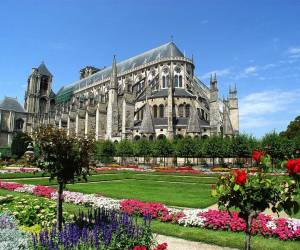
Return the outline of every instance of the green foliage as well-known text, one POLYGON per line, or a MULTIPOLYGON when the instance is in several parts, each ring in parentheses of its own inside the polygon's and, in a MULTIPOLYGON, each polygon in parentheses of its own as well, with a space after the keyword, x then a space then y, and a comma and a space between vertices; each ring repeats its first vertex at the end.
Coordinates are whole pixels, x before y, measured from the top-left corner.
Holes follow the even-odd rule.
POLYGON ((233 137, 230 144, 230 151, 232 156, 235 157, 241 158, 246 157, 251 157, 252 151, 252 150, 256 148, 255 146, 257 145, 256 141, 253 137, 243 134, 238 134, 233 137))
POLYGON ((11 156, 11 148, 9 147, 3 147, 1 148, 0 149, 0 159, 9 159, 11 156))
POLYGON ((14 155, 18 158, 22 157, 26 151, 27 149, 28 144, 32 142, 32 138, 27 134, 22 132, 18 132, 14 135, 11 146, 11 151, 12 155, 14 155))
POLYGON ((116 146, 116 156, 120 156, 123 157, 128 156, 132 156, 134 152, 133 142, 128 140, 121 140, 116 146))
POLYGON ((280 135, 286 137, 290 139, 292 139, 300 135, 300 116, 297 116, 294 121, 291 121, 287 128, 287 130, 280 133, 280 135))
MULTIPOLYGON (((2 211, 9 212, 13 214, 17 220, 19 225, 30 227, 34 225, 38 224, 42 226, 56 224, 55 214, 56 210, 56 203, 50 200, 33 198, 28 199, 28 196, 26 199, 19 196, 14 197, 7 195, 5 201, 0 204, 0 210, 2 211)), ((65 212, 65 218, 69 220, 72 216, 65 212)))
POLYGON ((111 163, 113 160, 113 156, 115 155, 116 151, 115 145, 112 141, 108 140, 101 140, 103 141, 99 141, 95 144, 94 159, 98 160, 103 163, 111 163))
POLYGON ((39 156, 35 162, 41 169, 50 174, 50 178, 52 179, 56 178, 58 182, 64 184, 73 182, 78 179, 82 178, 86 179, 86 177, 89 173, 89 160, 94 148, 94 141, 90 138, 68 136, 65 130, 62 130, 52 126, 42 127, 37 130, 34 135, 35 142, 39 152, 39 156))
POLYGON ((294 150, 292 141, 286 138, 281 136, 275 132, 274 132, 266 134, 261 140, 262 149, 266 151, 266 153, 270 155, 275 161, 279 159, 281 160, 290 158, 294 150))

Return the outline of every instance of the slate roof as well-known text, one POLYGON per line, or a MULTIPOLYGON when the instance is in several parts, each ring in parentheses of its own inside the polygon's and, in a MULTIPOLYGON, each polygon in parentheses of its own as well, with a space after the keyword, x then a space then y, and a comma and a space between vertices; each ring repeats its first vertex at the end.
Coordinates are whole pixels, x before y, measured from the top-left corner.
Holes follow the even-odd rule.
POLYGON ((5 110, 19 112, 25 112, 23 107, 22 106, 18 101, 17 98, 7 97, 4 98, 4 99, 0 101, 0 109, 5 110))
POLYGON ((151 134, 155 133, 153 121, 151 111, 148 103, 146 103, 145 108, 144 117, 141 124, 140 128, 140 132, 146 134, 151 134))
MULTIPOLYGON (((122 74, 124 72, 132 69, 142 65, 156 60, 161 58, 178 57, 184 57, 184 55, 177 47, 173 42, 169 42, 158 47, 145 52, 138 55, 117 63, 117 68, 118 74, 122 74)), ((111 76, 112 67, 107 67, 90 76, 78 81, 74 83, 61 88, 57 94, 57 99, 59 102, 68 100, 67 97, 69 97, 72 92, 79 87, 84 87, 92 84, 97 81, 107 78, 111 76), (60 95, 64 95, 61 99, 60 95)))
POLYGON ((48 69, 47 68, 45 64, 44 63, 43 61, 37 69, 39 73, 39 74, 47 76, 52 77, 52 75, 48 69))

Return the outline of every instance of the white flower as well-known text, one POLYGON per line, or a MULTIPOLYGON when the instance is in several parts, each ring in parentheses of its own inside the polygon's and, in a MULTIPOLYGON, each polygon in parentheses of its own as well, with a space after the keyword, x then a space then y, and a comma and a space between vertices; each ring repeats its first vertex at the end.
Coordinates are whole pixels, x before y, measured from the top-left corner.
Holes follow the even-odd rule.
POLYGON ((269 229, 275 230, 277 227, 275 222, 270 220, 270 222, 269 220, 266 224, 266 227, 269 229))

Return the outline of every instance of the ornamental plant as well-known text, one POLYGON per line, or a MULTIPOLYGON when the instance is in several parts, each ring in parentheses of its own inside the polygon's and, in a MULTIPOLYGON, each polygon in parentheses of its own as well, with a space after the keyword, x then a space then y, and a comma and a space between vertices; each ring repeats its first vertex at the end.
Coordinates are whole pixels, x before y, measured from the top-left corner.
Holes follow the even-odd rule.
POLYGON ((297 187, 299 186, 300 164, 300 159, 290 160, 287 163, 287 168, 291 177, 283 180, 278 178, 271 178, 266 174, 271 164, 271 157, 263 152, 257 151, 253 151, 252 157, 259 167, 259 171, 257 173, 251 174, 245 170, 237 170, 230 173, 230 174, 221 176, 218 181, 216 187, 212 191, 213 196, 218 197, 218 204, 219 208, 224 208, 231 214, 230 209, 234 208, 239 211, 238 216, 245 221, 246 226, 245 231, 246 235, 244 250, 250 250, 250 243, 253 223, 259 215, 262 212, 269 208, 275 213, 278 213, 284 211, 288 214, 297 213, 299 210, 299 205, 294 198, 297 194, 297 187))
POLYGON ((73 183, 77 180, 83 179, 87 180, 86 178, 89 173, 89 161, 92 151, 93 153, 94 142, 91 138, 81 137, 76 137, 68 135, 66 131, 50 125, 46 127, 41 127, 37 129, 34 134, 34 140, 38 154, 35 162, 38 167, 50 174, 50 180, 55 178, 58 184, 57 193, 57 226, 60 231, 62 227, 62 220, 63 216, 62 205, 63 198, 62 196, 64 187, 68 183, 73 183))

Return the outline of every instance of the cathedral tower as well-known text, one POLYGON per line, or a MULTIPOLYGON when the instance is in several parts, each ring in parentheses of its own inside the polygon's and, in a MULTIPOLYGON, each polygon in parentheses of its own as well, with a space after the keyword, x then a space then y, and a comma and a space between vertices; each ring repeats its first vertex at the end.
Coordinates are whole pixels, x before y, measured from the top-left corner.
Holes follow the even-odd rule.
POLYGON ((213 75, 211 75, 210 84, 210 118, 211 134, 214 135, 219 134, 220 132, 220 119, 219 100, 219 93, 217 84, 217 80, 216 73, 213 75))
POLYGON ((229 113, 230 119, 234 133, 237 133, 239 130, 239 110, 238 106, 237 89, 235 85, 234 89, 229 88, 229 113))
POLYGON ((27 90, 25 94, 25 103, 24 107, 26 112, 34 114, 48 114, 50 107, 50 99, 52 80, 52 75, 49 71, 44 63, 40 63, 42 64, 37 68, 32 68, 32 73, 29 77, 28 81, 27 90))
POLYGON ((108 96, 107 117, 107 123, 106 138, 108 139, 112 139, 112 138, 117 136, 118 134, 118 99, 117 101, 118 88, 117 69, 115 55, 113 58, 112 69, 111 73, 110 84, 108 92, 108 96))

